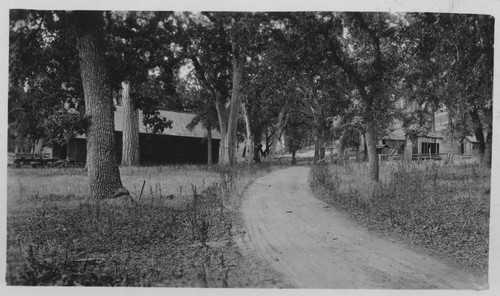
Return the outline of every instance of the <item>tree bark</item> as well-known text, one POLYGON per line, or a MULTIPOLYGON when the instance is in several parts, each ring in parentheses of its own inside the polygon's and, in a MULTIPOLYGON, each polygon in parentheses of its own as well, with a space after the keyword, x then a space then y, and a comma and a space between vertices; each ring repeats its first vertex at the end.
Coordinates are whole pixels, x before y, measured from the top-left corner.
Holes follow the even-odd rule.
POLYGON ((372 81, 368 83, 362 76, 357 67, 347 59, 343 59, 345 52, 338 44, 334 38, 328 39, 333 53, 332 57, 335 63, 349 76, 359 92, 364 105, 363 112, 363 117, 365 129, 365 134, 368 154, 370 178, 374 181, 378 182, 379 176, 379 165, 378 156, 376 150, 376 136, 374 128, 375 120, 372 108, 374 107, 374 99, 380 95, 381 89, 384 84, 383 82, 384 70, 379 38, 374 30, 369 27, 361 13, 353 13, 353 17, 357 20, 361 30, 367 33, 370 38, 369 42, 373 50, 373 61, 371 64, 375 73, 372 81))
POLYGON ((237 55, 233 55, 232 62, 232 66, 233 72, 232 74, 233 78, 231 99, 231 103, 228 121, 226 137, 226 141, 227 149, 226 149, 222 159, 222 164, 232 166, 236 164, 237 125, 239 109, 240 107, 240 86, 243 74, 244 60, 237 55))
POLYGON ((213 164, 212 149, 212 129, 210 125, 207 128, 207 163, 208 165, 212 165, 213 164))
POLYGON ((323 149, 322 150, 323 144, 323 133, 321 132, 316 132, 315 137, 315 149, 313 163, 315 164, 316 162, 321 160, 324 156, 323 149))
POLYGON ((227 153, 228 148, 227 145, 227 139, 228 117, 227 110, 223 93, 218 85, 222 83, 213 78, 209 79, 210 75, 208 75, 201 65, 199 61, 195 55, 190 57, 198 77, 203 86, 209 91, 213 98, 217 113, 218 120, 221 137, 219 149, 219 158, 218 162, 220 165, 224 165, 224 157, 227 153))
POLYGON ((339 146, 337 158, 336 163, 337 165, 342 166, 345 164, 345 141, 344 136, 345 138, 345 132, 341 137, 339 141, 339 146))
POLYGON ((227 135, 227 128, 228 124, 226 108, 224 103, 224 99, 221 92, 217 89, 214 89, 213 92, 218 117, 221 139, 219 149, 219 164, 224 164, 223 156, 227 154, 227 143, 226 139, 227 135))
POLYGON ((491 168, 492 162, 492 139, 493 135, 492 134, 492 130, 491 126, 490 126, 487 131, 485 146, 485 154, 483 160, 483 164, 488 167, 491 168))
POLYGON ((403 153, 403 157, 405 162, 410 162, 412 161, 413 153, 413 139, 408 135, 406 135, 405 140, 405 147, 403 153))
POLYGON ((360 144, 358 143, 355 148, 356 150, 356 162, 359 162, 361 157, 360 156, 360 144))
POLYGON ((363 154, 363 162, 367 162, 368 160, 368 150, 366 140, 366 135, 367 134, 363 133, 363 145, 364 149, 363 154))
POLYGON ((261 153, 262 131, 260 127, 254 132, 255 132, 253 135, 253 146, 252 148, 254 152, 253 153, 253 158, 256 163, 260 163, 262 161, 261 157, 261 153))
POLYGON ((276 128, 276 131, 273 136, 272 143, 270 150, 270 155, 269 159, 271 162, 277 152, 277 148, 278 144, 282 137, 285 124, 285 107, 283 107, 280 111, 278 116, 278 120, 276 128))
POLYGON ((90 115, 90 123, 86 134, 87 138, 87 167, 91 199, 97 200, 124 195, 128 195, 128 191, 123 188, 117 163, 114 139, 114 113, 110 87, 106 86, 107 74, 104 59, 104 45, 103 20, 102 13, 95 11, 78 11, 73 14, 75 29, 77 36, 77 47, 79 56, 82 81, 84 94, 86 115, 90 115))
POLYGON ((296 159, 296 150, 293 150, 292 153, 291 165, 295 165, 297 164, 296 159))
POLYGON ((125 80, 122 84, 123 127, 122 138, 122 160, 121 165, 126 166, 137 166, 140 164, 139 137, 139 114, 132 101, 130 95, 130 82, 125 80))
POLYGON ((479 154, 480 162, 483 163, 485 157, 486 143, 484 135, 483 125, 479 114, 477 109, 473 108, 469 113, 474 127, 474 132, 476 139, 479 143, 479 154))
POLYGON ((254 154, 254 148, 253 137, 251 131, 250 125, 250 121, 245 103, 242 103, 242 109, 246 127, 246 135, 247 137, 246 142, 247 151, 246 155, 248 164, 251 164, 253 160, 254 154))
POLYGON ((369 164, 369 174, 372 181, 378 182, 379 178, 379 162, 377 153, 376 148, 376 138, 374 128, 374 124, 369 118, 365 118, 366 142, 368 150, 369 164))

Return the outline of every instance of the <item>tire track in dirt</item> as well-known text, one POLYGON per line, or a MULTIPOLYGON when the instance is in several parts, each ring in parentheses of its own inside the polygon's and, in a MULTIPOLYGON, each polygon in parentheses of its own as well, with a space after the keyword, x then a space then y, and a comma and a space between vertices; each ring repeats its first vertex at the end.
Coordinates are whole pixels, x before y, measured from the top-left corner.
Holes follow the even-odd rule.
POLYGON ((364 228, 349 220, 345 214, 341 213, 314 197, 308 184, 309 168, 303 167, 292 167, 282 170, 278 170, 258 179, 245 191, 242 212, 246 230, 245 239, 246 247, 254 250, 275 269, 285 275, 296 286, 302 288, 374 288, 397 289, 484 289, 488 286, 484 281, 425 254, 420 254, 397 243, 382 239, 370 233, 364 228))

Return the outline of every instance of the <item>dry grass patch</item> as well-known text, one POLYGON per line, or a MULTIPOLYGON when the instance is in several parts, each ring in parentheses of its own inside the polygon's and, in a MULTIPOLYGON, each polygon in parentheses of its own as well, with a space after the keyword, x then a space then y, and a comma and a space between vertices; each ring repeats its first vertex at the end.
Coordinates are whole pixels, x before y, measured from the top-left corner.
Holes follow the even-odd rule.
POLYGON ((426 162, 406 164, 396 163, 383 163, 381 167, 381 182, 374 184, 368 180, 368 172, 366 164, 351 164, 345 167, 326 165, 313 167, 310 180, 315 193, 321 198, 340 209, 349 212, 354 219, 364 224, 371 229, 401 238, 407 242, 427 249, 443 257, 450 258, 461 266, 482 273, 487 272, 489 243, 490 183, 490 171, 476 163, 448 164, 430 161, 426 162))
POLYGON ((117 200, 94 203, 87 203, 88 192, 86 170, 75 168, 43 169, 9 169, 8 176, 7 263, 6 282, 10 285, 158 286, 177 287, 238 287, 261 284, 252 274, 253 270, 248 269, 248 258, 243 258, 232 236, 241 229, 235 226, 242 193, 251 180, 271 169, 267 164, 256 168, 241 166, 231 170, 214 166, 181 166, 121 168, 122 181, 136 202, 117 200))

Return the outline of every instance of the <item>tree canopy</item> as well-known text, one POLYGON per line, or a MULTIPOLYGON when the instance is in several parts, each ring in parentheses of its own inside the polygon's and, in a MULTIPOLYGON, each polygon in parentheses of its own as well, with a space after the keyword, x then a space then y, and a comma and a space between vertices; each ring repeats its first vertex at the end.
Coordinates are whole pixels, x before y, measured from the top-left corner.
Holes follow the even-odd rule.
POLYGON ((145 123, 160 131, 170 125, 168 119, 159 117, 158 109, 193 112, 197 114, 192 125, 201 122, 207 128, 215 127, 221 134, 220 164, 235 165, 237 157, 236 149, 240 134, 246 134, 247 148, 255 161, 272 153, 282 135, 291 142, 287 147, 294 152, 304 143, 303 136, 315 145, 315 161, 324 157, 324 148, 336 141, 340 144, 339 150, 361 144, 364 138, 373 181, 378 181, 378 161, 376 146, 379 139, 389 133, 396 120, 400 120, 406 133, 408 146, 414 137, 430 132, 434 110, 447 110, 450 118, 449 129, 462 135, 474 134, 480 143, 481 154, 488 156, 491 152, 493 64, 493 17, 482 15, 423 13, 298 12, 130 12, 116 11, 88 12, 97 23, 78 18, 81 12, 10 10, 9 107, 9 132, 12 137, 35 140, 46 137, 53 141, 66 142, 77 134, 87 133, 94 122, 89 108, 94 108, 85 90, 82 35, 91 30, 98 32, 99 65, 102 69, 105 91, 100 95, 112 109, 113 92, 118 93, 124 81, 129 82, 133 108, 143 110, 145 123))

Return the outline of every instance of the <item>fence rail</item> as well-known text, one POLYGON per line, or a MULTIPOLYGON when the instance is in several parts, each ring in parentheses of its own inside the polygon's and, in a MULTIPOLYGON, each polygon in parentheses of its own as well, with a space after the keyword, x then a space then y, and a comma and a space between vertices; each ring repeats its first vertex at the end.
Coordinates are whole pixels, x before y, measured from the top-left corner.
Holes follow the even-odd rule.
POLYGON ((53 156, 49 153, 17 153, 16 152, 14 161, 13 161, 15 165, 24 165, 28 164, 33 166, 50 164, 58 160, 51 157, 53 156))
MULTIPOLYGON (((444 160, 452 162, 455 160, 460 161, 468 159, 474 159, 478 155, 459 154, 449 153, 436 153, 432 154, 412 154, 412 161, 433 160, 444 160)), ((402 154, 391 155, 387 154, 378 154, 379 161, 397 161, 402 160, 403 156, 402 154)))

